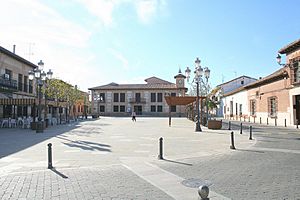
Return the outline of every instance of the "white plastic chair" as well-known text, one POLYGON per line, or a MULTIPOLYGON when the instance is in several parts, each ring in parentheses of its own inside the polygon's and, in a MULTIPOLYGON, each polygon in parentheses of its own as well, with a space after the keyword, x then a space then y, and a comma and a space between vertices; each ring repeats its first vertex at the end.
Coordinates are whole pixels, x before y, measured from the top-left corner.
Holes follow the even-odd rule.
POLYGON ((9 127, 12 128, 16 128, 17 126, 17 124, 16 119, 10 119, 9 123, 9 127))
POLYGON ((9 120, 7 119, 3 119, 1 125, 2 128, 10 126, 9 125, 9 120))

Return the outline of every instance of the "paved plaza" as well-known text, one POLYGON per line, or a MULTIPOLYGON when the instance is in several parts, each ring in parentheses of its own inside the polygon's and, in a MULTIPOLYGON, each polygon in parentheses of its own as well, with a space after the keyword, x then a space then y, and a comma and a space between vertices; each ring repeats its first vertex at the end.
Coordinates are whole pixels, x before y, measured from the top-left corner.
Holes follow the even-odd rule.
POLYGON ((168 127, 168 118, 138 118, 136 123, 129 118, 100 117, 102 119, 82 121, 66 125, 51 126, 39 135, 29 129, 0 129, 0 199, 181 199, 198 199, 197 187, 202 184, 207 184, 210 188, 210 199, 300 199, 300 172, 299 168, 300 160, 300 131, 293 127, 278 127, 255 124, 244 123, 243 134, 239 132, 239 122, 233 122, 232 127, 235 134, 235 142, 236 150, 230 150, 230 132, 228 128, 228 123, 224 121, 222 130, 209 130, 204 127, 202 133, 195 133, 195 124, 185 118, 172 118, 172 126, 168 127), (47 143, 52 143, 53 151, 53 170, 47 169, 47 143), (164 140, 164 160, 158 160, 158 141, 161 136, 164 140), (254 140, 249 140, 249 125, 253 125, 253 134, 254 140))

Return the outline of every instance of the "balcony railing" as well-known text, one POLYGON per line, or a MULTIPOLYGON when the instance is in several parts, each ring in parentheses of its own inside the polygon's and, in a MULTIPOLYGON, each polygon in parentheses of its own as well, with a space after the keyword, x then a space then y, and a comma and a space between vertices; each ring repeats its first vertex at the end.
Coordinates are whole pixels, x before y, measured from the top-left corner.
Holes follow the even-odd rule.
POLYGON ((5 87, 9 89, 13 89, 16 90, 18 89, 18 85, 17 80, 9 79, 5 78, 1 76, 0 79, 0 86, 5 87))
POLYGON ((131 98, 130 100, 129 98, 129 103, 146 103, 146 99, 144 98, 131 98))

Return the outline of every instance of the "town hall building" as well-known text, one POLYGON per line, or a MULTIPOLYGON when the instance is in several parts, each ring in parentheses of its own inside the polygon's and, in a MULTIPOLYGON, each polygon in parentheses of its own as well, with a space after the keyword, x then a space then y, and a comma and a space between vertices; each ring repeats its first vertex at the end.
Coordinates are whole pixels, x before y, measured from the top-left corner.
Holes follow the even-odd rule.
POLYGON ((185 77, 179 69, 179 73, 175 76, 176 84, 156 77, 152 77, 145 79, 146 84, 119 84, 113 82, 105 85, 89 88, 91 90, 92 102, 92 115, 95 117, 100 116, 129 116, 133 110, 137 115, 150 116, 169 116, 169 109, 171 109, 171 116, 185 116, 185 106, 173 106, 169 107, 164 97, 167 96, 185 96, 187 89, 185 86, 185 77))

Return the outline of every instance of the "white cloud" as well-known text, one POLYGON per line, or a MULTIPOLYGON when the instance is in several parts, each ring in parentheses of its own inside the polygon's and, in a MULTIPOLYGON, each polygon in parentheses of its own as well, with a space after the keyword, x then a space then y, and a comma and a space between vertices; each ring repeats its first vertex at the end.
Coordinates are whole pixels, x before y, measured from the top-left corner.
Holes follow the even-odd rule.
POLYGON ((121 52, 118 51, 114 49, 110 48, 108 48, 108 51, 118 60, 122 62, 122 64, 123 68, 127 70, 129 69, 128 65, 128 61, 121 52))
POLYGON ((137 1, 135 7, 136 5, 136 8, 137 14, 141 22, 145 23, 149 23, 153 16, 155 15, 157 8, 158 1, 156 0, 139 0, 141 1, 137 1))
POLYGON ((167 4, 166 0, 136 0, 135 3, 136 11, 139 19, 142 23, 147 24, 151 22, 157 15, 165 11, 165 8, 167 4))
POLYGON ((91 34, 82 27, 67 20, 54 10, 41 3, 37 0, 12 0, 1 2, 0 11, 0 18, 6 20, 1 20, 0 29, 0 45, 7 49, 11 50, 13 44, 17 44, 16 53, 26 59, 29 58, 28 52, 30 43, 33 44, 30 53, 32 53, 30 61, 36 63, 41 59, 44 61, 46 70, 50 68, 54 71, 54 77, 58 77, 72 84, 78 84, 84 91, 90 85, 85 85, 90 73, 93 73, 92 70, 87 70, 90 60, 86 58, 93 56, 86 50, 88 47, 88 43, 91 34))
POLYGON ((113 11, 118 4, 124 1, 120 0, 78 0, 79 2, 83 4, 90 13, 95 16, 102 21, 104 25, 109 26, 113 24, 113 11))
POLYGON ((106 26, 110 26, 114 24, 115 20, 113 14, 114 10, 116 10, 118 6, 120 6, 123 4, 132 4, 134 7, 136 11, 139 21, 145 24, 147 24, 153 20, 159 12, 160 13, 165 12, 165 8, 167 4, 166 0, 76 0, 79 2, 86 7, 86 8, 90 13, 91 14, 95 16, 106 26))

